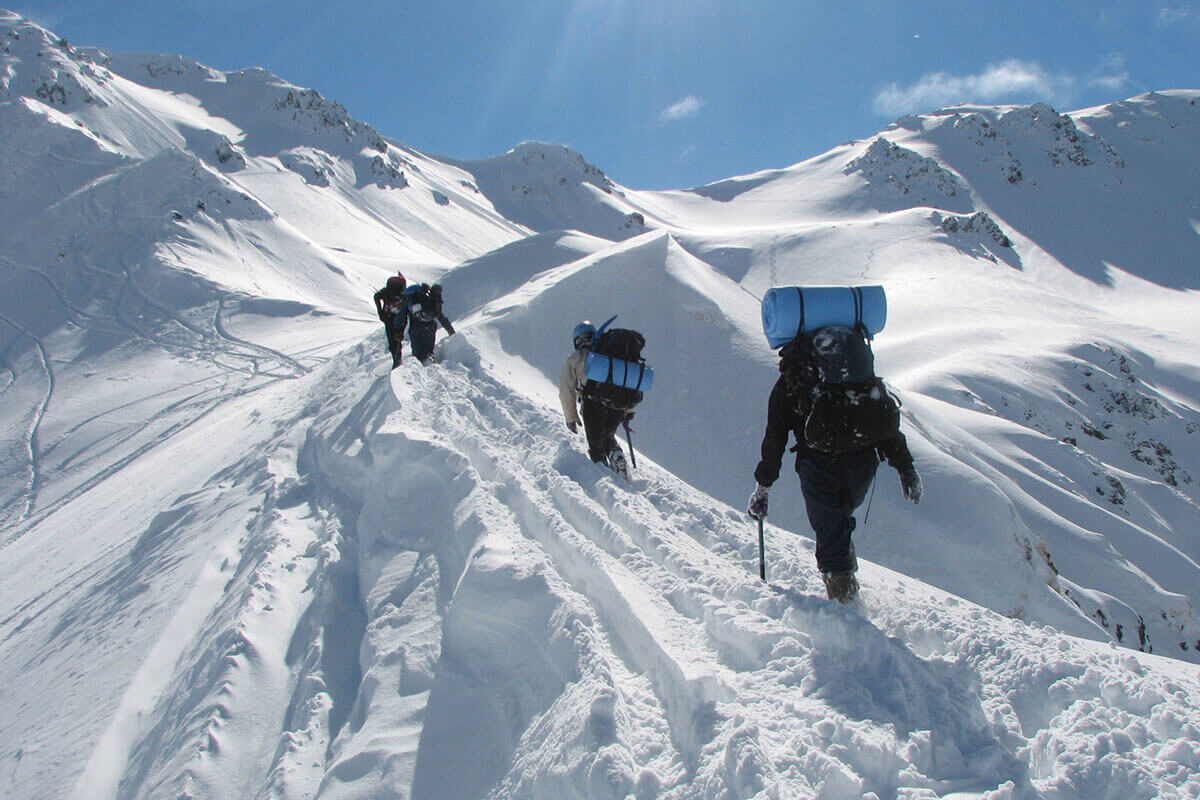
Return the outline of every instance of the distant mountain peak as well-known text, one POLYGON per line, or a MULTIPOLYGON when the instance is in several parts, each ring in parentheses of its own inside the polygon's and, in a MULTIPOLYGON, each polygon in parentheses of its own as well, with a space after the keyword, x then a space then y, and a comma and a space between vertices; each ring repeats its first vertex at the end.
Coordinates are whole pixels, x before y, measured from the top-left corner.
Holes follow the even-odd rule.
POLYGON ((963 206, 964 198, 969 198, 969 192, 961 179, 933 158, 918 153, 880 136, 874 140, 862 155, 849 162, 844 169, 846 174, 859 173, 871 184, 903 197, 917 204, 942 207, 963 206))
POLYGON ((448 160, 473 174, 478 188, 504 216, 535 231, 572 229, 614 240, 622 240, 646 232, 646 216, 628 202, 625 191, 602 171, 569 147, 541 142, 524 142, 503 154, 474 161, 448 160))
POLYGON ((598 187, 607 193, 615 190, 616 186, 603 171, 589 162, 580 154, 568 146, 532 141, 521 143, 499 158, 516 158, 521 164, 530 168, 533 173, 555 179, 562 185, 568 182, 579 183, 588 183, 598 187))

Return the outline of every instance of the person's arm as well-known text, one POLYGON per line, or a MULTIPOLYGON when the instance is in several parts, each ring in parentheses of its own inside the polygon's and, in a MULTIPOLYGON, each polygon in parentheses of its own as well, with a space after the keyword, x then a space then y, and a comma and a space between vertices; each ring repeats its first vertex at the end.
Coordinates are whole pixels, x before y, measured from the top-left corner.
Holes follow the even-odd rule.
POLYGON ((374 302, 377 309, 377 313, 381 321, 386 322, 386 313, 384 301, 385 290, 381 289, 374 294, 374 302))
POLYGON ((898 432, 895 436, 879 445, 877 449, 882 458, 891 466, 900 473, 913 466, 913 458, 907 444, 906 438, 903 433, 898 432))
POLYGON ((768 404, 767 424, 761 446, 761 459, 753 473, 758 484, 769 488, 778 478, 791 429, 791 414, 782 377, 776 383, 771 393, 768 404))
POLYGON ((912 456, 905 437, 902 433, 898 432, 895 436, 877 447, 878 453, 898 472, 903 493, 906 499, 916 504, 920 501, 923 491, 923 487, 920 477, 915 468, 912 456))
POLYGON ((446 316, 439 310, 438 316, 438 320, 448 335, 453 335, 456 331, 446 316))
POLYGON ((564 364, 560 375, 559 388, 559 396, 566 423, 570 427, 580 424, 580 419, 577 406, 579 389, 584 361, 584 354, 577 350, 569 356, 564 364))

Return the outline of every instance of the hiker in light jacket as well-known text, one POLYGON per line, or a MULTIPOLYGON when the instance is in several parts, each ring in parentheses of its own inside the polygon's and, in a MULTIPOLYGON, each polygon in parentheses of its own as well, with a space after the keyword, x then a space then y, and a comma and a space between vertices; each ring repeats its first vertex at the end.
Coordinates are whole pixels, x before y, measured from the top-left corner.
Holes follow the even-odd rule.
POLYGON ((559 384, 559 396, 567 426, 573 433, 577 432, 581 423, 580 406, 582 410, 582 423, 587 438, 590 458, 596 462, 604 463, 620 475, 628 476, 625 457, 616 440, 616 432, 621 423, 632 415, 627 412, 612 408, 589 396, 582 390, 586 383, 586 359, 597 329, 588 320, 578 324, 573 331, 574 350, 565 361, 561 372, 559 384))

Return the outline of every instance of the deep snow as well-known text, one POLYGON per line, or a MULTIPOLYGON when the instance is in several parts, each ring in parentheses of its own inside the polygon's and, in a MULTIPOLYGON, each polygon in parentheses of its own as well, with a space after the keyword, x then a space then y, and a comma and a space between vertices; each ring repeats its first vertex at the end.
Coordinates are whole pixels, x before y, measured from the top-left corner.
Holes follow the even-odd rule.
POLYGON ((178 57, 77 49, 6 12, 0 15, 0 422, 0 795, 17 797, 376 798, 1185 798, 1200 795, 1200 513, 1200 368, 1196 363, 1200 91, 1161 92, 1065 115, 1046 107, 957 107, 911 118, 803 163, 681 192, 638 192, 619 186, 567 148, 529 143, 479 163, 435 158, 390 141, 329 100, 256 69, 226 74, 178 57), (757 580, 757 533, 743 512, 776 363, 760 332, 757 298, 771 285, 859 282, 886 285, 890 320, 875 344, 879 368, 904 399, 905 429, 927 488, 920 507, 907 506, 885 466, 856 536, 864 602, 847 609, 823 600, 795 480, 786 469, 771 498, 767 583, 757 580), (554 386, 574 322, 613 315, 644 332, 657 382, 633 422, 638 468, 628 484, 590 462, 562 423, 554 386), (440 363, 422 369, 412 358, 391 374, 369 296, 393 270, 442 284, 459 334, 442 343, 440 363))

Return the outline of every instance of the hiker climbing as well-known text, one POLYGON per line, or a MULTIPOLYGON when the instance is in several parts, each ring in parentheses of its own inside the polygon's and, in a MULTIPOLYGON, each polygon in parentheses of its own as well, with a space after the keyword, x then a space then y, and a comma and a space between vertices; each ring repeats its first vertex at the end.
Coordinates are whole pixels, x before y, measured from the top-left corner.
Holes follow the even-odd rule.
POLYGON ((630 457, 633 458, 631 430, 628 424, 634 415, 634 409, 652 385, 653 371, 640 356, 646 340, 636 331, 609 327, 615 315, 597 329, 587 320, 576 325, 573 332, 574 349, 563 365, 559 385, 560 398, 567 426, 574 433, 578 431, 581 420, 588 441, 589 457, 596 462, 603 463, 623 477, 629 477, 626 459, 615 436, 618 427, 624 425, 630 445, 630 457))
POLYGON ((770 395, 760 460, 753 475, 758 483, 748 503, 748 514, 761 522, 767 515, 769 489, 778 478, 789 432, 795 434, 796 467, 809 521, 816 537, 816 558, 829 598, 845 603, 854 599, 858 592, 857 563, 851 535, 857 525, 853 514, 866 497, 882 458, 898 471, 904 497, 915 504, 921 499, 922 486, 905 438, 900 431, 899 403, 875 373, 870 338, 884 327, 886 302, 882 286, 785 288, 770 289, 763 301, 763 324, 772 348, 780 347, 779 376, 770 395))
POLYGON ((443 313, 442 287, 436 283, 432 285, 422 283, 408 286, 403 292, 404 309, 398 324, 398 336, 402 337, 407 326, 412 354, 423 364, 428 363, 434 353, 437 325, 441 324, 448 336, 453 335, 456 330, 443 313))
POLYGON ((400 364, 404 329, 403 320, 405 312, 403 294, 406 287, 406 278, 398 272, 397 275, 389 277, 384 287, 375 293, 374 300, 378 315, 384 325, 388 349, 393 359, 393 369, 400 364))

